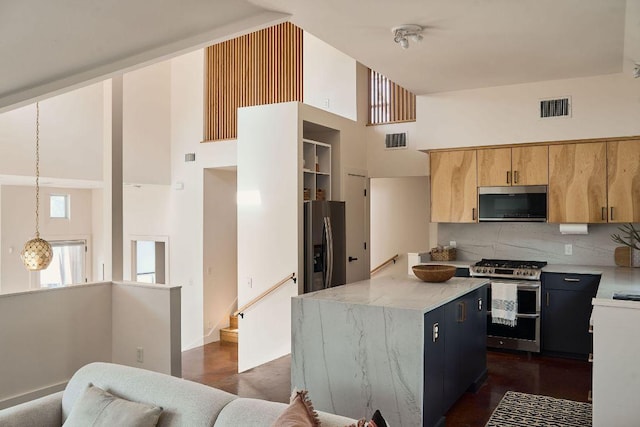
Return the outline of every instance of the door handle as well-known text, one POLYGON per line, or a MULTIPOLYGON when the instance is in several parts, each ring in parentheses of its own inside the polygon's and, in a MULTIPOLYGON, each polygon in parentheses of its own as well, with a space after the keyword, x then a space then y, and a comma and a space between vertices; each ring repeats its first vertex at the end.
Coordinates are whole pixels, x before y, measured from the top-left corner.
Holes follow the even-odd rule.
POLYGON ((438 324, 437 322, 433 324, 432 329, 432 342, 437 342, 439 337, 439 322, 438 324))
POLYGON ((549 307, 550 301, 550 297, 549 292, 546 292, 546 306, 549 307))
POLYGON ((348 259, 349 262, 356 261, 359 259, 356 257, 349 256, 348 259))
POLYGON ((482 311, 483 306, 483 302, 482 298, 478 298, 478 311, 482 311))

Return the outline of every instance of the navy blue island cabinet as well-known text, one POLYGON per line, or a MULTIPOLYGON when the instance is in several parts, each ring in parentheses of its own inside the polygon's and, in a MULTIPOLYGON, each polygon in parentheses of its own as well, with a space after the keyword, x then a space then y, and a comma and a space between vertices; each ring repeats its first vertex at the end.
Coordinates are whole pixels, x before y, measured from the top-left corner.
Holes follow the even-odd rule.
POLYGON ((424 362, 423 427, 444 427, 445 423, 444 415, 459 398, 467 391, 475 392, 487 377, 486 359, 486 285, 424 314, 424 362))

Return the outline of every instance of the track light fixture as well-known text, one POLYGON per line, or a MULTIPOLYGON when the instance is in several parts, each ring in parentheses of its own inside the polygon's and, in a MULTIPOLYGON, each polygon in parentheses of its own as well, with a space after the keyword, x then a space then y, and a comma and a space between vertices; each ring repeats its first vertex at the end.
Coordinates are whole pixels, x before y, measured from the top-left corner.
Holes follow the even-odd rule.
POLYGON ((640 62, 634 64, 633 77, 636 78, 640 78, 640 62))
POLYGON ((423 29, 420 25, 408 24, 396 27, 391 30, 394 35, 394 42, 398 43, 403 49, 407 49, 409 46, 409 39, 415 43, 420 42, 423 38, 422 33, 423 29))

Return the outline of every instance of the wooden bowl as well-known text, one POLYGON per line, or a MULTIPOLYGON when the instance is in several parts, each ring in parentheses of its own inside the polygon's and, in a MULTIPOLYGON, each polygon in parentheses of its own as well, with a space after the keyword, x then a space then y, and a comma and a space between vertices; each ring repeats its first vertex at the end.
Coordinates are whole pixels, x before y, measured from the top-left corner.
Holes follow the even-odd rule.
POLYGON ((412 267, 413 272, 417 277, 423 281, 428 282, 444 282, 448 280, 455 275, 456 267, 449 265, 430 264, 426 265, 416 265, 412 267))

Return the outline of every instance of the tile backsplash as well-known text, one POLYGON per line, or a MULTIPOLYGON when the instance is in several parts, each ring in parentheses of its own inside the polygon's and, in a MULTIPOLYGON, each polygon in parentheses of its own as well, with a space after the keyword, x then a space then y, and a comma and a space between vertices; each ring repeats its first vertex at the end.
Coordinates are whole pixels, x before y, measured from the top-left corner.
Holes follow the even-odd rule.
POLYGON ((589 224, 587 235, 561 235, 558 224, 536 223, 481 223, 479 224, 438 224, 438 242, 443 245, 448 245, 450 241, 456 241, 457 249, 457 259, 462 260, 477 260, 484 258, 546 261, 550 264, 562 264, 614 266, 614 248, 620 245, 611 240, 610 235, 619 232, 617 224, 589 224), (565 255, 565 244, 572 244, 572 255, 565 255))

